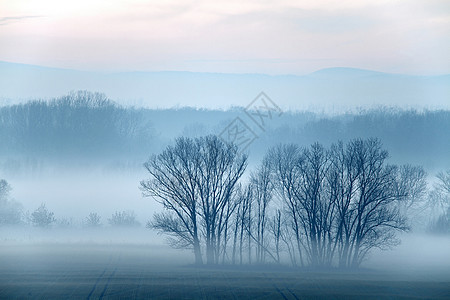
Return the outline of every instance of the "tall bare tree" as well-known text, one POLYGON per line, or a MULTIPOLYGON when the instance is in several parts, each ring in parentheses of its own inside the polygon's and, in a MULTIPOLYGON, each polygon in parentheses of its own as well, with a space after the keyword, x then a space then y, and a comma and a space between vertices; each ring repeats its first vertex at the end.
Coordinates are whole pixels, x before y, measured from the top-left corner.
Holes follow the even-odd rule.
POLYGON ((200 170, 198 164, 200 152, 199 145, 196 141, 186 138, 180 138, 175 141, 175 146, 168 146, 160 155, 153 155, 144 165, 150 175, 150 179, 141 181, 141 189, 144 196, 150 196, 163 205, 166 211, 155 215, 153 220, 149 225, 163 233, 167 234, 171 237, 169 241, 173 247, 193 247, 195 258, 195 264, 203 264, 200 241, 200 231, 198 219, 198 186, 197 179, 200 175, 200 170))
POLYGON ((272 166, 274 174, 274 184, 278 195, 281 199, 284 205, 285 215, 288 216, 290 226, 286 227, 292 229, 295 240, 296 251, 298 256, 298 260, 302 267, 304 264, 302 242, 302 237, 303 233, 302 228, 302 221, 300 211, 300 206, 296 197, 296 190, 298 187, 298 180, 301 176, 301 171, 300 166, 304 163, 300 148, 293 144, 287 145, 280 145, 268 151, 268 159, 272 162, 272 166))
POLYGON ((223 143, 217 136, 207 136, 193 139, 187 138, 176 139, 175 146, 169 146, 159 155, 151 157, 145 166, 151 176, 150 180, 141 182, 141 188, 145 196, 152 196, 163 205, 167 211, 156 215, 150 226, 172 236, 171 245, 181 247, 192 246, 194 250, 196 264, 203 263, 201 248, 201 238, 204 238, 206 250, 206 259, 208 264, 218 263, 222 234, 229 228, 227 223, 230 219, 230 215, 234 208, 231 202, 239 179, 242 175, 247 165, 247 156, 238 152, 237 145, 223 143))
POLYGON ((351 184, 354 189, 350 197, 349 207, 343 220, 346 232, 349 238, 345 240, 344 251, 341 256, 341 266, 358 267, 368 252, 374 247, 385 248, 398 244, 398 240, 395 234, 395 230, 407 230, 406 218, 401 213, 398 206, 398 201, 404 199, 408 194, 402 189, 401 194, 396 187, 400 185, 398 178, 398 167, 386 164, 388 152, 382 149, 381 142, 376 139, 365 140, 357 139, 348 143, 346 152, 352 164, 348 165, 356 176, 351 184))
POLYGON ((346 148, 341 141, 332 145, 330 149, 330 159, 331 163, 328 175, 328 184, 330 196, 335 198, 335 203, 337 211, 335 225, 335 231, 336 239, 334 240, 333 253, 338 249, 338 258, 339 268, 347 267, 348 254, 350 249, 352 235, 351 226, 351 219, 353 215, 354 203, 357 191, 356 185, 359 169, 355 167, 356 153, 348 144, 346 148))
POLYGON ((253 197, 253 190, 251 185, 249 183, 243 187, 240 185, 237 194, 238 199, 238 204, 235 215, 234 220, 234 237, 232 257, 232 263, 235 264, 236 260, 237 251, 239 250, 239 264, 242 265, 244 260, 244 252, 245 246, 244 244, 247 237, 248 239, 248 261, 251 262, 251 246, 250 248, 251 240, 250 236, 252 229, 252 223, 251 212, 253 197))
POLYGON ((255 206, 255 220, 256 234, 255 238, 256 246, 256 261, 263 264, 265 255, 266 243, 265 237, 268 220, 268 212, 269 202, 271 201, 273 192, 273 181, 271 177, 271 168, 269 158, 265 157, 262 162, 251 175, 251 186, 253 189, 253 194, 255 206))
POLYGON ((280 260, 281 244, 283 227, 281 226, 283 225, 282 221, 281 210, 277 209, 275 213, 275 214, 271 220, 269 227, 271 233, 272 233, 273 237, 275 252, 276 262, 280 264, 280 260))
POLYGON ((278 165, 275 171, 280 182, 279 188, 294 225, 294 231, 298 239, 298 244, 299 252, 305 251, 308 261, 313 266, 331 265, 332 250, 334 237, 332 232, 335 210, 335 197, 330 197, 327 193, 326 179, 329 168, 329 157, 328 153, 324 147, 317 143, 308 148, 300 149, 292 146, 288 148, 278 148, 278 165), (280 165, 280 161, 292 159, 292 161, 284 165, 280 165))
POLYGON ((226 144, 216 136, 212 135, 196 139, 199 149, 199 153, 197 163, 199 170, 199 175, 196 179, 198 190, 198 194, 199 206, 201 210, 200 214, 204 226, 207 264, 218 263, 217 249, 220 242, 219 238, 224 228, 223 217, 224 213, 236 190, 236 185, 246 168, 247 164, 247 156, 239 153, 236 145, 230 144, 226 144))

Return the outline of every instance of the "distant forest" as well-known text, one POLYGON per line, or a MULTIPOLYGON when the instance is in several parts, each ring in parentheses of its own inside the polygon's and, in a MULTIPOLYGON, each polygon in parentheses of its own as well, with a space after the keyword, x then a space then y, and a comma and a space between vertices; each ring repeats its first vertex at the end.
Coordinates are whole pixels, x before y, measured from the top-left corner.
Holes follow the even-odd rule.
MULTIPOLYGON (((20 104, 0 107, 0 168, 4 171, 26 169, 42 163, 62 161, 69 163, 73 160, 76 165, 80 160, 89 163, 120 162, 140 167, 150 154, 158 152, 174 139, 180 136, 192 137, 208 134, 218 134, 237 116, 248 122, 242 108, 235 108, 228 110, 209 110, 190 108, 156 109, 124 107, 109 100, 105 95, 83 91, 78 91, 56 99, 48 100, 35 100, 20 104)), ((450 110, 422 111, 389 108, 378 109, 332 115, 309 112, 286 111, 280 116, 270 121, 265 131, 253 128, 258 137, 248 149, 251 161, 258 161, 269 147, 282 143, 295 143, 306 146, 318 142, 328 145, 337 140, 348 141, 354 138, 378 137, 389 152, 394 162, 420 164, 429 170, 450 168, 450 110)))

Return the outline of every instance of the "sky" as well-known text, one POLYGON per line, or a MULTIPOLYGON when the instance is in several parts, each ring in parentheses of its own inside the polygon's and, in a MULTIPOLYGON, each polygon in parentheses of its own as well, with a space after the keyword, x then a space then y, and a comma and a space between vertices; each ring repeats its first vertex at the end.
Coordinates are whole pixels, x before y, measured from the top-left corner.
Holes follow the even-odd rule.
POLYGON ((393 73, 435 75, 450 74, 450 0, 393 0, 342 1, 262 0, 239 1, 231 0, 207 1, 176 0, 158 1, 124 0, 74 0, 70 1, 56 0, 0 0, 0 61, 4 61, 90 71, 159 71, 164 70, 202 72, 235 73, 292 74, 300 75, 330 67, 353 67, 393 73))

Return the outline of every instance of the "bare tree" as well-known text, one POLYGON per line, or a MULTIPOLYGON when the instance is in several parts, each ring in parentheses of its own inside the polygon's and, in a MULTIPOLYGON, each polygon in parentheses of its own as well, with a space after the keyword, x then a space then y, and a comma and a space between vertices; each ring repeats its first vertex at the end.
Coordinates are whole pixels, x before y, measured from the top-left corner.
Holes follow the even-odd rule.
POLYGON ((207 136, 193 139, 187 138, 176 139, 175 146, 170 146, 160 155, 151 157, 145 166, 151 176, 151 180, 141 181, 141 188, 145 196, 152 196, 163 205, 168 212, 157 214, 150 226, 172 236, 172 245, 181 247, 190 246, 194 247, 195 260, 197 264, 203 263, 200 238, 202 233, 204 238, 206 251, 207 264, 218 263, 220 254, 226 249, 220 249, 221 245, 227 245, 221 240, 224 234, 227 241, 228 223, 236 206, 232 202, 238 180, 242 176, 247 164, 247 156, 239 153, 236 145, 223 143, 217 136, 207 136))
POLYGON ((22 205, 18 202, 10 198, 10 192, 12 189, 8 182, 4 179, 0 179, 0 225, 16 225, 22 222, 22 205))
POLYGON ((198 189, 198 195, 201 211, 200 215, 203 221, 205 237, 207 264, 218 263, 217 248, 220 243, 220 236, 224 228, 223 217, 224 211, 232 199, 238 181, 243 174, 247 165, 247 156, 239 153, 236 145, 223 143, 217 136, 212 135, 196 139, 199 149, 197 164, 200 176, 196 177, 196 181, 198 189))
POLYGON ((327 194, 326 183, 326 177, 329 167, 329 159, 327 151, 320 144, 316 143, 309 148, 303 150, 303 164, 299 165, 300 173, 299 184, 295 190, 295 194, 300 207, 299 215, 301 216, 302 224, 305 235, 305 248, 310 262, 312 266, 327 266, 331 264, 331 260, 330 256, 332 252, 330 248, 334 237, 331 232, 335 209, 335 198, 327 194))
MULTIPOLYGON (((289 219, 291 226, 287 226, 287 228, 291 229, 295 238, 296 251, 298 256, 298 261, 303 267, 304 263, 302 245, 302 220, 300 214, 300 207, 295 194, 295 190, 298 185, 298 178, 300 178, 300 170, 299 165, 303 164, 303 158, 301 154, 301 149, 297 146, 293 144, 281 145, 273 149, 268 152, 268 159, 272 162, 272 166, 274 174, 274 182, 278 196, 282 199, 286 213, 285 214, 289 219)), ((297 261, 297 259, 290 259, 293 261, 297 261)))
POLYGON ((358 139, 350 142, 347 146, 347 154, 351 156, 352 167, 357 175, 353 183, 355 190, 350 199, 349 207, 344 218, 346 228, 349 239, 344 246, 345 252, 341 257, 344 261, 340 264, 349 267, 358 267, 368 252, 374 247, 387 248, 397 244, 398 240, 395 235, 395 230, 407 230, 406 218, 400 212, 397 201, 405 198, 408 194, 403 192, 399 194, 399 190, 395 187, 399 186, 397 174, 398 167, 385 164, 389 153, 381 148, 381 142, 375 139, 362 140, 358 139))
POLYGON ((245 240, 248 237, 249 256, 248 254, 249 264, 251 261, 251 240, 247 232, 251 231, 252 226, 251 221, 251 209, 253 197, 253 193, 252 186, 248 183, 245 187, 239 186, 237 190, 237 194, 238 204, 235 215, 234 220, 234 234, 232 258, 233 265, 236 261, 236 254, 239 249, 239 264, 242 265, 245 245, 244 246, 245 240))
POLYGON ((347 267, 348 254, 350 249, 352 235, 351 226, 351 220, 353 213, 354 203, 357 192, 356 184, 359 173, 359 169, 355 167, 356 154, 350 146, 345 147, 341 141, 336 144, 333 144, 330 149, 330 157, 331 165, 328 174, 328 184, 330 191, 330 197, 334 197, 337 211, 335 225, 335 231, 336 239, 334 240, 333 253, 338 249, 338 263, 341 268, 347 267))
POLYGON ((175 141, 175 146, 168 146, 161 154, 152 156, 144 165, 150 175, 150 179, 141 181, 141 189, 144 196, 152 196, 155 200, 163 205, 167 212, 155 215, 153 221, 148 224, 151 227, 160 231, 160 232, 169 234, 172 238, 171 242, 172 246, 193 247, 196 264, 203 264, 200 242, 200 231, 198 219, 199 210, 198 205, 198 195, 199 191, 198 182, 199 173, 200 169, 198 164, 200 152, 199 145, 194 139, 184 138, 180 138, 175 141))
MULTIPOLYGON (((298 239, 298 246, 300 254, 303 248, 307 256, 308 262, 313 266, 322 266, 331 264, 333 252, 333 242, 335 237, 332 233, 335 211, 335 204, 336 198, 328 194, 327 181, 326 181, 329 168, 329 155, 325 148, 316 142, 310 148, 302 149, 291 147, 293 158, 292 165, 287 164, 283 171, 280 170, 281 165, 278 165, 278 180, 282 181, 281 191, 294 225, 294 230, 298 239), (301 234, 304 238, 300 239, 301 234)), ((283 151, 277 155, 282 159, 286 159, 288 157, 282 157, 283 151)), ((287 148, 284 149, 285 155, 287 148)))
POLYGON ((274 245, 275 251, 276 263, 280 263, 281 242, 282 238, 282 229, 283 231, 282 223, 281 210, 277 209, 275 214, 271 220, 271 222, 269 228, 273 236, 274 245))
POLYGON ((295 234, 295 230, 291 230, 294 228, 292 221, 289 217, 285 217, 286 214, 282 214, 281 227, 280 236, 281 240, 285 246, 285 248, 288 253, 291 265, 294 266, 298 266, 298 260, 296 248, 297 247, 296 242, 295 234))
POLYGON ((269 204, 272 198, 273 190, 273 181, 271 178, 271 168, 269 158, 265 157, 263 160, 261 165, 257 167, 256 171, 251 174, 251 185, 253 189, 253 194, 255 206, 256 248, 256 260, 259 264, 264 262, 265 253, 264 249, 267 248, 265 237, 268 218, 267 215, 269 204))
POLYGON ((447 172, 441 172, 436 176, 439 181, 438 186, 444 191, 445 191, 450 194, 450 170, 445 171, 447 172))
POLYGON ((415 210, 422 210, 424 205, 424 197, 426 194, 427 189, 426 174, 422 167, 409 165, 404 165, 399 168, 398 174, 399 178, 398 183, 399 183, 398 190, 398 194, 406 195, 401 202, 401 207, 403 211, 407 214, 415 213, 415 210))
MULTIPOLYGON (((231 237, 230 232, 232 229, 233 223, 233 217, 240 203, 240 196, 236 192, 231 201, 228 201, 226 208, 220 217, 221 221, 220 220, 221 227, 223 230, 223 235, 221 229, 219 232, 219 236, 217 245, 216 256, 217 258, 221 253, 222 257, 222 263, 225 263, 227 256, 227 250, 228 242, 231 237)), ((235 245, 233 243, 233 248, 235 245)))
POLYGON ((234 265, 236 262, 236 256, 238 244, 238 239, 241 220, 241 217, 243 197, 242 185, 240 184, 239 183, 236 189, 236 202, 237 206, 236 209, 236 213, 234 214, 233 225, 233 242, 232 246, 231 263, 234 265))

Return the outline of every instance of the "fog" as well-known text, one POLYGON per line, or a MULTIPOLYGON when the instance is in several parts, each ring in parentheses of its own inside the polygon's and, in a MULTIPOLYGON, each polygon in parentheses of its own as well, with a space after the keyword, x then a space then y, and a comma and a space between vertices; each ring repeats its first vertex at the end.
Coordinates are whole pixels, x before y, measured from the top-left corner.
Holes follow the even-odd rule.
MULTIPOLYGON (((21 204, 21 220, 18 240, 23 241, 41 233, 43 239, 71 241, 105 241, 113 238, 115 230, 108 221, 114 213, 127 211, 134 214, 139 225, 128 232, 117 232, 117 241, 164 244, 164 235, 158 236, 155 230, 144 228, 156 213, 164 211, 163 206, 152 197, 144 197, 139 183, 150 178, 143 165, 151 155, 159 153, 179 136, 196 137, 208 134, 217 134, 236 116, 245 117, 244 111, 238 108, 228 111, 182 109, 178 110, 147 110, 138 113, 145 116, 137 127, 150 123, 151 130, 144 136, 140 135, 135 140, 109 134, 110 129, 87 135, 81 120, 71 117, 65 120, 73 123, 80 122, 81 127, 72 131, 70 123, 59 129, 58 123, 65 119, 63 115, 59 120, 58 114, 51 111, 42 114, 40 119, 31 119, 32 113, 10 115, 15 106, 4 106, 2 114, 11 119, 3 118, 2 134, 4 138, 0 168, 0 177, 6 179, 10 186, 9 198, 21 204), (27 230, 38 230, 30 225, 30 214, 44 203, 48 210, 54 213, 55 221, 51 228, 26 235, 27 230), (86 219, 90 213, 96 213, 100 218, 100 229, 105 231, 84 234, 86 219), (13 133, 15 121, 11 118, 29 118, 29 129, 13 133), (42 131, 30 132, 37 120, 42 131), (42 121, 51 116, 57 120, 47 125, 42 121), (81 145, 68 143, 71 138, 77 138, 81 145), (50 156, 46 149, 60 149, 50 156), (32 142, 31 135, 40 135, 40 139, 32 142), (108 149, 115 144, 122 150, 108 149), (15 142, 8 138, 14 136, 15 142), (102 238, 103 233, 109 238, 102 238), (58 132, 55 138, 53 131, 58 132)), ((394 164, 411 164, 425 167, 428 194, 439 181, 435 176, 449 167, 448 155, 448 111, 432 111, 424 112, 396 109, 381 109, 338 115, 316 114, 312 112, 285 112, 281 117, 270 119, 264 132, 258 131, 258 138, 246 149, 249 156, 247 171, 242 176, 242 183, 249 182, 250 173, 254 171, 269 148, 281 143, 296 143, 304 147, 315 142, 329 145, 340 140, 347 141, 356 137, 379 137, 389 154, 388 162, 394 164), (394 122, 396 126, 388 131, 384 128, 386 122, 394 122), (416 141, 417 136, 428 143, 416 141), (416 132, 411 133, 410 128, 415 128, 416 132), (372 127, 375 122, 380 128, 372 127)), ((415 212, 410 225, 415 230, 402 236, 402 239, 418 234, 423 238, 430 223, 435 217, 425 203, 422 213, 415 212)), ((94 106, 92 116, 99 124, 116 121, 102 116, 96 116, 95 110, 103 108, 94 106)), ((384 256, 388 260, 394 252, 380 252, 378 259, 384 256)), ((82 93, 74 97, 99 97, 93 94, 82 93)), ((14 241, 14 235, 9 233, 5 240, 14 241)), ((68 98, 61 98, 53 101, 63 103, 68 98)), ((76 110, 80 108, 75 106, 69 109, 76 110)), ((129 110, 133 115, 137 110, 129 110)), ((442 247, 449 247, 444 243, 442 247)))
POLYGON ((409 109, 389 107, 334 114, 322 112, 282 110, 275 104, 263 114, 255 114, 251 107, 224 110, 183 108, 163 110, 122 106, 102 94, 79 90, 44 102, 37 99, 20 104, 0 106, 0 235, 1 297, 25 298, 98 297, 108 296, 178 298, 190 285, 189 298, 204 297, 205 290, 227 298, 237 291, 244 297, 270 294, 274 297, 305 295, 314 296, 339 292, 343 297, 430 296, 436 299, 447 293, 450 276, 450 210, 449 111, 409 109), (248 135, 243 140, 231 140, 229 128, 246 125, 248 135), (261 287, 261 279, 270 282, 268 291, 261 287), (63 288, 48 290, 56 281, 63 288), (364 293, 360 287, 373 286, 364 293), (358 227, 371 228, 358 233, 358 227), (41 280, 32 274, 43 274, 41 280))
POLYGON ((0 1, 0 299, 380 299, 449 299, 450 291, 450 9, 447 0, 347 1, 167 1, 15 1, 0 1))
POLYGON ((236 106, 246 106, 259 92, 264 91, 276 101, 278 106, 286 110, 311 110, 315 112, 340 113, 361 108, 375 108, 379 106, 397 106, 405 108, 434 109, 450 109, 447 96, 450 92, 448 74, 433 76, 421 76, 387 73, 351 68, 328 68, 302 75, 237 74, 182 72, 90 72, 4 62, 0 61, 0 101, 11 104, 22 103, 32 99, 49 99, 63 95, 74 90, 87 90, 105 93, 113 100, 123 105, 153 108, 195 107, 205 109, 226 109, 236 106))
POLYGON ((410 233, 401 235, 401 244, 390 251, 386 252, 379 250, 373 253, 367 260, 365 267, 377 270, 385 270, 392 274, 400 276, 405 276, 410 279, 421 280, 433 279, 434 280, 448 280, 450 264, 448 257, 448 253, 450 245, 450 239, 446 236, 442 236, 430 235, 422 233, 410 233))
POLYGON ((145 225, 152 213, 161 209, 157 203, 147 198, 143 198, 139 189, 139 181, 143 179, 144 172, 140 172, 124 174, 114 174, 98 171, 87 171, 78 170, 60 175, 45 175, 38 178, 15 178, 9 182, 14 188, 14 198, 22 203, 27 210, 31 211, 38 207, 41 203, 45 203, 49 209, 53 211, 57 217, 71 220, 80 226, 82 220, 92 212, 97 212, 102 218, 102 223, 107 224, 107 219, 116 211, 134 210, 140 223, 145 225))

